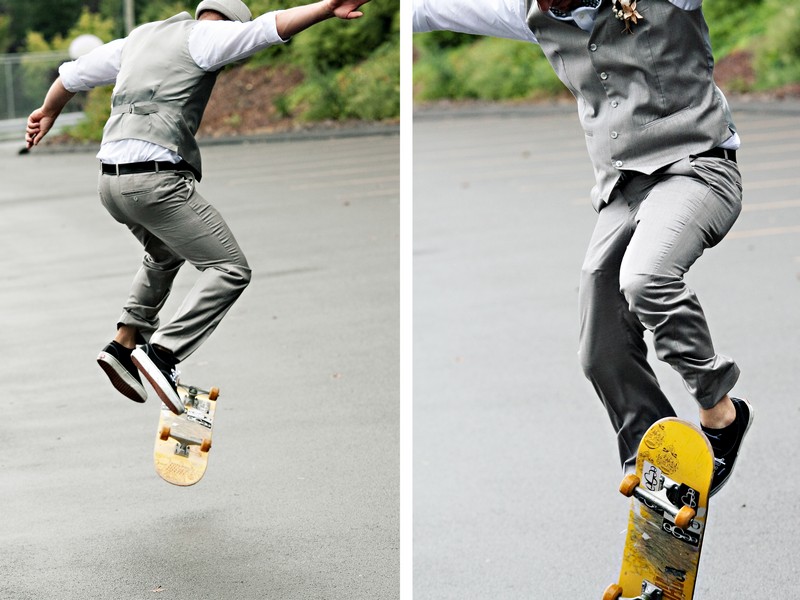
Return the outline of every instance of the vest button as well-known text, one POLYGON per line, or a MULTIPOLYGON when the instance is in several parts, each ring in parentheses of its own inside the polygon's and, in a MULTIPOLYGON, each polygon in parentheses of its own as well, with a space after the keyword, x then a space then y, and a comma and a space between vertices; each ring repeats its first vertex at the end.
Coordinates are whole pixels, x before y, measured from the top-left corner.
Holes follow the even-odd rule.
POLYGON ((594 43, 593 43, 589 45, 589 49, 591 52, 595 52, 597 49, 597 45, 594 43))
POLYGON ((616 168, 620 168, 624 165, 623 161, 619 160, 616 160, 618 161, 615 161, 614 165, 616 168))
POLYGON ((608 79, 608 75, 606 72, 602 72, 600 73, 600 77, 603 81, 604 80, 608 79))
POLYGON ((612 108, 614 108, 618 107, 619 103, 618 101, 614 100, 611 103, 612 108))
POLYGON ((611 138, 614 139, 618 138, 618 132, 614 131, 613 130, 610 134, 611 138))

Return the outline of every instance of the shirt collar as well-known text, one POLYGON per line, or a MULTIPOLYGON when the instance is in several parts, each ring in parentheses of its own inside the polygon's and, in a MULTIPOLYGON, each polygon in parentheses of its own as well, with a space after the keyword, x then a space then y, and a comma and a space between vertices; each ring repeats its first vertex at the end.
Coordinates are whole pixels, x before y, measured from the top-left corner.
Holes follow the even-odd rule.
POLYGON ((582 5, 569 12, 561 11, 551 8, 549 13, 553 18, 563 21, 574 21, 583 31, 591 31, 602 0, 582 0, 582 5))

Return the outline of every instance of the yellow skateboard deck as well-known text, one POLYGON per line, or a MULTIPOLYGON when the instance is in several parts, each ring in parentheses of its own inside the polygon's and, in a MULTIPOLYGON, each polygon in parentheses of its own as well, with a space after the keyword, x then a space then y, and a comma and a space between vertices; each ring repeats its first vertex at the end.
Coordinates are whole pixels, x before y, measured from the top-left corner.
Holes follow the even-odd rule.
POLYGON ((658 420, 646 433, 638 448, 635 474, 626 476, 619 490, 631 499, 628 528, 619 581, 606 589, 603 600, 616 600, 620 598, 636 598, 642 600, 692 600, 708 512, 708 494, 712 479, 714 464, 713 452, 707 439, 700 429, 693 424, 674 418, 658 420))
POLYGON ((184 402, 185 410, 181 415, 174 415, 167 406, 162 404, 154 451, 155 469, 162 478, 172 484, 180 486, 189 486, 198 482, 203 476, 207 468, 208 454, 211 448, 211 438, 216 408, 216 400, 219 394, 218 388, 203 390, 190 386, 178 384, 177 389, 184 402))

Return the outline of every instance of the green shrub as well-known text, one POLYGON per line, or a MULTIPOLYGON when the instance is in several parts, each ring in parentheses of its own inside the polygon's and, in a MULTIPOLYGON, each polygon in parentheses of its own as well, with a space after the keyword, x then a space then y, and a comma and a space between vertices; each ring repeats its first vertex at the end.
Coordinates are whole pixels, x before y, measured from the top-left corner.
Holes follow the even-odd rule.
POLYGON ((337 87, 342 98, 340 119, 380 120, 393 118, 399 116, 400 82, 400 66, 399 43, 385 45, 377 50, 369 59, 351 69, 343 70, 336 75, 337 87))
POLYGON ((521 99, 550 96, 564 93, 565 89, 544 57, 540 49, 529 43, 491 38, 479 38, 472 42, 441 50, 423 45, 417 47, 420 56, 414 67, 415 96, 420 100, 453 99, 479 99, 488 100, 521 99))
POLYGON ((289 94, 287 101, 292 113, 306 121, 360 119, 365 120, 379 120, 395 118, 399 115, 400 81, 399 72, 399 42, 385 44, 359 65, 333 73, 315 73, 289 94))
POLYGON ((389 0, 368 4, 364 9, 369 15, 349 23, 331 19, 319 24, 297 36, 292 42, 296 64, 309 71, 325 72, 342 68, 347 65, 361 62, 386 41, 387 36, 396 35, 399 28, 397 24, 397 16, 399 9, 399 0, 389 0))
POLYGON ((789 3, 781 3, 776 0, 767 0, 766 5, 770 15, 766 22, 766 29, 769 33, 756 45, 755 60, 757 84, 760 89, 769 89, 779 87, 791 83, 800 82, 800 0, 789 3))
POLYGON ((763 34, 765 30, 765 21, 763 8, 765 0, 703 0, 703 12, 709 27, 711 41, 715 56, 717 60, 736 50, 746 49, 754 38, 763 34))
POLYGON ((65 131, 72 138, 81 142, 99 141, 102 137, 103 128, 110 114, 111 98, 113 86, 102 86, 89 91, 84 109, 84 118, 79 122, 65 131))
MULTIPOLYGON (((363 6, 365 17, 349 22, 334 19, 318 24, 296 36, 285 44, 271 47, 255 55, 249 63, 249 67, 258 67, 279 60, 298 66, 309 75, 337 70, 363 61, 388 40, 399 36, 399 8, 400 0, 377 0, 363 6)), ((262 14, 271 10, 306 4, 305 0, 291 0, 287 2, 281 2, 277 0, 258 0, 248 3, 254 15, 262 14)))

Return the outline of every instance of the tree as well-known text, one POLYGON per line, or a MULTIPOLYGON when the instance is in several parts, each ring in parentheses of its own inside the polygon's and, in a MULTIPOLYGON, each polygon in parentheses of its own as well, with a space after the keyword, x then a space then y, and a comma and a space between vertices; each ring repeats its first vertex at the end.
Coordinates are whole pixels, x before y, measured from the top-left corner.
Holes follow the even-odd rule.
POLYGON ((58 35, 64 36, 73 26, 81 15, 82 0, 8 0, 11 23, 12 40, 11 45, 13 49, 19 48, 24 41, 28 31, 34 30, 39 32, 48 42, 58 35))

